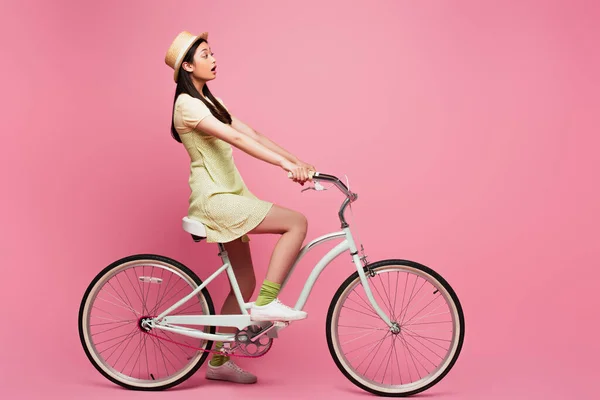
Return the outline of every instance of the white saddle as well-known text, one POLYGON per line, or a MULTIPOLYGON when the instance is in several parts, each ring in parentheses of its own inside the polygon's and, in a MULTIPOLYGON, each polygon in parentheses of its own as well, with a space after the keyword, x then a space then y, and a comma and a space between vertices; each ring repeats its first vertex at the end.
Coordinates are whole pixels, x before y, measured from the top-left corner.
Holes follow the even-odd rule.
POLYGON ((187 232, 198 237, 203 239, 206 238, 206 229, 204 225, 200 222, 196 220, 186 217, 183 218, 183 229, 187 232))

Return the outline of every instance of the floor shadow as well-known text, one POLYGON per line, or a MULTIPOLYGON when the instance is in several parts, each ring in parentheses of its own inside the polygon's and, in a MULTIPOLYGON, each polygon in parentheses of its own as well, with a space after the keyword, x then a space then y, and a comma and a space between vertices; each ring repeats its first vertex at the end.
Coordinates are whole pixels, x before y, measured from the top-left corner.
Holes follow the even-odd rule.
MULTIPOLYGON (((338 390, 356 395, 361 395, 367 398, 373 398, 373 394, 370 392, 361 389, 357 387, 345 387, 347 386, 342 387, 338 386, 338 390)), ((439 397, 452 396, 457 394, 450 392, 430 392, 426 391, 421 393, 410 396, 412 398, 420 398, 439 397)))
MULTIPOLYGON (((93 387, 94 388, 119 391, 128 391, 126 392, 137 391, 132 389, 128 389, 110 381, 107 379, 102 380, 94 379, 88 378, 90 379, 82 379, 78 381, 73 383, 73 385, 89 388, 93 387)), ((202 377, 197 377, 195 373, 193 376, 189 378, 184 382, 178 385, 167 390, 169 392, 174 392, 190 390, 195 389, 202 386, 207 381, 202 377)))

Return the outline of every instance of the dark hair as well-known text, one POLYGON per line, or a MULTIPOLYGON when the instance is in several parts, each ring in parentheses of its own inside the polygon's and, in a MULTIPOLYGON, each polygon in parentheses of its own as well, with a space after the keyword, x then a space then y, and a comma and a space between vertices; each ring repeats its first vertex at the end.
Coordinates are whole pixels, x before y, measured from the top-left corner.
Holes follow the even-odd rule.
MULTIPOLYGON (((171 134, 176 141, 181 143, 181 139, 174 126, 174 120, 175 102, 180 94, 185 93, 202 101, 208 108, 213 116, 214 116, 222 122, 229 125, 232 121, 231 117, 227 110, 224 107, 213 95, 206 84, 203 87, 202 91, 205 96, 209 98, 212 104, 204 99, 197 90, 192 81, 191 74, 184 70, 182 66, 180 66, 174 99, 172 116, 171 121, 171 134)), ((181 65, 185 62, 192 63, 195 52, 201 43, 205 42, 205 39, 200 39, 192 45, 186 54, 181 65)))

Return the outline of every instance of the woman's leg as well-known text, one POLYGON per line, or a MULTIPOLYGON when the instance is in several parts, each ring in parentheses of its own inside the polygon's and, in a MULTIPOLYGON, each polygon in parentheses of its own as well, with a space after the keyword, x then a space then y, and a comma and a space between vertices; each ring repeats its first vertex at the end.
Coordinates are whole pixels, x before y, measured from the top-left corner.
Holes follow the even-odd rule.
MULTIPOLYGON (((226 250, 245 303, 249 301, 255 289, 256 281, 250 251, 249 243, 240 241, 242 239, 237 239, 224 245, 226 250)), ((240 307, 230 284, 230 291, 221 309, 220 314, 240 314, 240 307)), ((217 354, 212 357, 210 363, 214 366, 220 366, 229 360, 229 357, 217 354)), ((224 333, 232 333, 236 332, 236 327, 219 327, 217 332, 224 333)), ((222 347, 222 342, 216 342, 216 349, 222 347)))
MULTIPOLYGON (((241 238, 224 244, 225 250, 227 251, 229 259, 243 298, 245 302, 249 301, 255 289, 256 283, 256 279, 251 256, 250 247, 248 242, 242 242, 241 238)), ((221 310, 221 314, 240 314, 240 308, 232 288, 230 285, 230 292, 221 310)), ((236 328, 230 328, 229 332, 235 332, 236 328)))
POLYGON ((260 234, 269 233, 282 234, 276 245, 271 257, 266 277, 268 281, 281 284, 287 275, 301 248, 306 237, 307 229, 307 220, 305 216, 299 212, 275 205, 273 205, 270 211, 259 225, 249 233, 254 234, 260 234))
POLYGON ((271 257, 266 277, 261 286, 258 296, 251 309, 252 320, 296 320, 306 318, 306 312, 291 309, 276 301, 282 283, 285 279, 302 246, 307 230, 307 220, 301 213, 274 205, 261 223, 250 233, 271 233, 282 234, 276 245, 271 257))
MULTIPOLYGON (((307 228, 307 220, 301 213, 275 205, 274 205, 261 223, 249 233, 254 234, 274 233, 282 234, 272 254, 265 281, 261 290, 261 295, 265 291, 273 290, 273 286, 265 288, 265 286, 276 285, 278 291, 290 268, 297 256, 306 236, 307 228)), ((224 245, 229 257, 232 267, 241 290, 244 301, 248 302, 255 289, 256 281, 249 244, 238 239, 224 245)), ((240 314, 240 308, 232 288, 221 309, 221 314, 240 314)), ((214 366, 219 366, 228 361, 229 357, 221 355, 214 355, 209 363, 214 366)), ((220 327, 218 331, 224 333, 231 333, 237 330, 233 327, 220 327)), ((222 347, 222 342, 217 342, 217 348, 222 347)), ((272 291, 268 295, 276 296, 276 292, 272 291)))

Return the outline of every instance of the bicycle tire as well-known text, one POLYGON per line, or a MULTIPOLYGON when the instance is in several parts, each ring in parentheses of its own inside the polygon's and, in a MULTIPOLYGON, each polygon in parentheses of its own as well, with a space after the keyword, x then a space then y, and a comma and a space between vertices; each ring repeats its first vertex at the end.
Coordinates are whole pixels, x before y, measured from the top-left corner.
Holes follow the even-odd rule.
MULTIPOLYGON (((153 254, 138 254, 125 257, 113 262, 96 275, 86 290, 81 302, 78 315, 78 327, 80 339, 83 348, 86 355, 94 367, 106 378, 112 382, 125 388, 133 390, 150 391, 156 391, 168 389, 182 383, 194 374, 206 360, 208 356, 208 352, 204 351, 197 361, 186 374, 166 384, 160 385, 134 385, 123 380, 117 379, 103 368, 94 357, 90 348, 92 344, 88 342, 87 327, 85 324, 90 321, 85 316, 92 291, 96 288, 96 284, 109 274, 126 264, 145 261, 158 263, 172 267, 188 277, 195 283, 197 287, 202 284, 201 279, 192 271, 180 262, 170 258, 153 254)), ((214 306, 210 294, 205 286, 200 292, 206 303, 209 315, 215 315, 214 306)), ((212 341, 207 341, 205 349, 209 351, 212 347, 212 341)), ((215 327, 211 326, 207 328, 213 335, 215 332, 215 327)))
POLYGON ((441 373, 434 379, 421 387, 417 387, 410 390, 379 390, 369 383, 369 385, 353 376, 348 369, 347 362, 340 356, 339 338, 333 337, 337 331, 333 325, 335 314, 340 312, 341 308, 339 302, 342 295, 346 292, 350 285, 356 285, 357 280, 361 286, 358 270, 350 275, 340 286, 333 297, 329 307, 326 322, 326 334, 329 351, 338 369, 354 384, 364 390, 377 395, 387 397, 407 397, 424 391, 432 387, 445 377, 455 364, 461 351, 464 339, 465 329, 464 314, 458 297, 446 280, 433 270, 419 263, 407 260, 397 259, 387 259, 368 264, 363 269, 368 278, 371 271, 377 272, 391 266, 401 266, 418 271, 433 278, 447 293, 455 307, 459 331, 456 340, 455 349, 450 361, 441 373))

